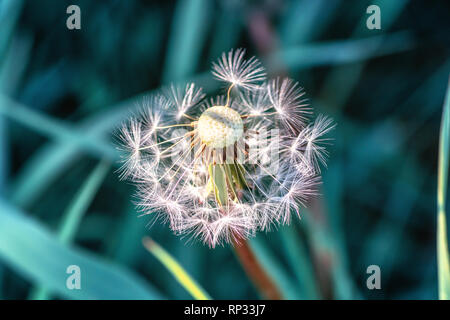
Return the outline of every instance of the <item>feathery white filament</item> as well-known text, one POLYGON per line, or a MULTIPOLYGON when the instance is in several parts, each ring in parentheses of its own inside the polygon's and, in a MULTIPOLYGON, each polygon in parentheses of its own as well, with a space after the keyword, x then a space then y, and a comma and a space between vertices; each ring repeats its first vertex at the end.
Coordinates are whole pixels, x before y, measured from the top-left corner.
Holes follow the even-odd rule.
POLYGON ((265 79, 265 72, 259 61, 254 56, 248 60, 244 60, 245 50, 241 49, 228 51, 228 54, 223 53, 221 58, 217 63, 213 63, 213 75, 223 81, 230 83, 247 90, 252 89, 257 87, 257 83, 265 79))

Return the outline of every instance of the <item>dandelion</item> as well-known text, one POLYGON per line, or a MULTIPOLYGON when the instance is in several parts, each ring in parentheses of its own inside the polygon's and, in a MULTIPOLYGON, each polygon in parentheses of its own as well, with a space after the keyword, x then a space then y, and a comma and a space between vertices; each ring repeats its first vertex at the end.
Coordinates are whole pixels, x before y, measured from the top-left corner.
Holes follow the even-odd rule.
POLYGON ((143 111, 129 120, 119 131, 121 147, 125 152, 120 177, 132 180, 138 187, 138 206, 142 213, 151 215, 167 223, 176 234, 200 239, 211 247, 228 242, 239 242, 271 227, 289 223, 294 216, 300 216, 301 209, 310 197, 316 195, 320 179, 320 166, 325 164, 329 139, 325 136, 334 126, 332 120, 321 115, 311 122, 312 111, 304 98, 304 93, 296 81, 289 79, 277 79, 266 81, 264 69, 256 58, 244 59, 245 50, 237 49, 224 54, 212 67, 214 76, 229 85, 224 95, 206 100, 202 90, 191 83, 183 87, 172 87, 145 100, 143 111))

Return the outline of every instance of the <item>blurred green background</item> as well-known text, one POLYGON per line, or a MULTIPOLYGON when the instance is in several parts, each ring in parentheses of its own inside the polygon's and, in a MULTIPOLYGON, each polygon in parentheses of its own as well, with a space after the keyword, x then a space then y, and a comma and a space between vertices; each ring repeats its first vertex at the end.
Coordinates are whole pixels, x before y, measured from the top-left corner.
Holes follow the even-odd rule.
POLYGON ((300 220, 267 234, 260 234, 250 242, 257 256, 288 299, 437 299, 436 228, 436 192, 439 127, 450 69, 450 3, 446 1, 267 0, 263 1, 211 0, 145 1, 130 0, 114 1, 0 0, 0 299, 70 298, 79 299, 191 299, 190 295, 142 245, 142 236, 149 235, 174 257, 197 282, 215 299, 255 299, 260 297, 228 246, 211 250, 199 243, 177 238, 163 225, 148 226, 149 217, 138 217, 132 202, 134 187, 117 179, 118 158, 112 133, 136 106, 141 96, 173 82, 196 81, 213 95, 222 87, 209 73, 211 63, 225 50, 241 47, 262 60, 270 76, 290 76, 301 83, 315 112, 329 114, 337 122, 328 168, 323 175, 322 196, 312 201, 300 220), (66 267, 73 264, 81 267, 82 290, 66 289, 66 267), (66 7, 76 3, 81 9, 81 30, 68 30, 66 7), (381 30, 368 30, 366 8, 375 3, 381 8, 381 30), (381 290, 368 290, 366 268, 373 263, 381 268, 381 290))

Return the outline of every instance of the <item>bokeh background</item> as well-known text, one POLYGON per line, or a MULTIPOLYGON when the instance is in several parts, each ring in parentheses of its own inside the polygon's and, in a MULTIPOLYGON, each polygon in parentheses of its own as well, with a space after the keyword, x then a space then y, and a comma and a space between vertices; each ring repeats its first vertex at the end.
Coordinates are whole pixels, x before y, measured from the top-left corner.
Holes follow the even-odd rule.
POLYGON ((256 254, 288 299, 437 299, 436 232, 436 192, 439 125, 450 69, 450 3, 446 1, 411 1, 290 0, 239 1, 235 0, 115 1, 0 0, 0 299, 109 299, 145 298, 186 299, 192 298, 153 255, 144 249, 141 240, 144 235, 150 236, 172 255, 214 299, 256 299, 260 297, 229 247, 210 249, 199 243, 176 238, 166 226, 157 223, 150 227, 148 217, 140 217, 132 204, 134 187, 117 179, 118 158, 112 133, 135 107, 141 97, 173 82, 196 81, 212 94, 222 87, 209 73, 211 63, 225 50, 241 47, 262 60, 271 76, 288 76, 300 82, 317 113, 330 114, 338 124, 334 132, 328 169, 324 170, 322 196, 312 201, 300 220, 267 234, 260 234, 250 242, 256 254), (82 290, 68 290, 65 285, 67 265, 80 265, 82 275, 82 290), (71 3, 81 7, 81 30, 68 30, 66 9, 71 3), (375 3, 381 8, 381 30, 368 30, 366 8, 375 3), (366 267, 375 264, 381 267, 381 290, 368 290, 366 267))

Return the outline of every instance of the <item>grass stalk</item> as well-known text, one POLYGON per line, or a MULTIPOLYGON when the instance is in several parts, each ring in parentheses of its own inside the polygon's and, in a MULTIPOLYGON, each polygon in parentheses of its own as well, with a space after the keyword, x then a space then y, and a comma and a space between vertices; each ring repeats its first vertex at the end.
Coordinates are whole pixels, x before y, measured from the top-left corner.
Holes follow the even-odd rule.
POLYGON ((145 248, 157 258, 164 266, 186 290, 186 291, 190 293, 193 298, 197 300, 211 300, 211 297, 188 273, 170 254, 159 245, 155 241, 148 237, 144 237, 142 241, 145 248))
POLYGON ((237 257, 248 277, 251 279, 255 286, 264 298, 271 300, 279 300, 283 299, 280 291, 274 282, 260 263, 257 258, 249 244, 245 239, 241 239, 238 241, 234 241, 233 246, 237 257))
POLYGON ((448 180, 449 154, 450 134, 450 78, 447 90, 446 99, 444 105, 443 112, 440 135, 438 169, 438 179, 437 202, 438 213, 437 214, 437 249, 438 277, 439 299, 442 300, 450 300, 450 261, 448 248, 446 224, 446 214, 445 210, 446 206, 447 184, 448 180))

